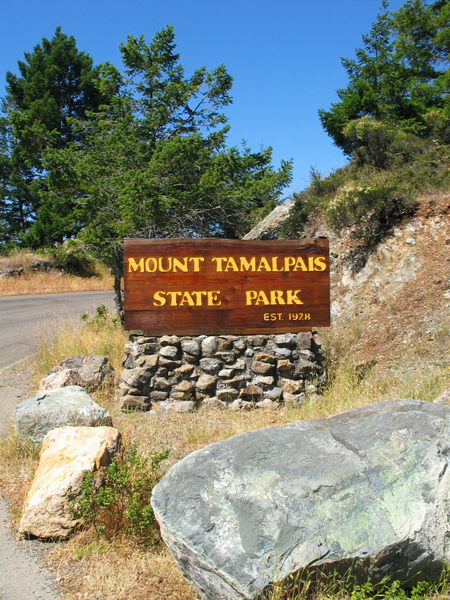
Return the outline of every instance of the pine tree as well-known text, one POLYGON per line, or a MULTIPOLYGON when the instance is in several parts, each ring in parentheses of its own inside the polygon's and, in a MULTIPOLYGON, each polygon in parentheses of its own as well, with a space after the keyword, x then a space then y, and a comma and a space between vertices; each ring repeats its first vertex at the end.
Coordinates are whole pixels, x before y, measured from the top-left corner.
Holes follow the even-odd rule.
MULTIPOLYGON (((45 189, 47 173, 42 168, 42 154, 48 146, 60 149, 77 140, 70 122, 70 118, 86 118, 89 110, 97 110, 102 98, 98 88, 99 69, 93 67, 92 59, 84 52, 78 52, 74 38, 64 34, 57 28, 52 40, 42 39, 42 43, 35 46, 32 53, 24 53, 25 60, 18 62, 20 77, 8 72, 6 76, 6 95, 3 101, 3 111, 6 117, 5 133, 9 166, 9 176, 2 190, 2 202, 11 240, 23 235, 34 221, 40 206, 40 190, 45 189)), ((61 240, 64 232, 60 233, 61 240)))

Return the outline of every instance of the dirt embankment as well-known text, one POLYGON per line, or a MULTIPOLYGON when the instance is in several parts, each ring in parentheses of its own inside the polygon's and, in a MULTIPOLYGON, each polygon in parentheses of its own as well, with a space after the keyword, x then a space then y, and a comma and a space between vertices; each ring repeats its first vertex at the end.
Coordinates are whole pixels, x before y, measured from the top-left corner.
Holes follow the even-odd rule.
POLYGON ((330 232, 320 223, 308 229, 308 236, 324 235, 330 238, 331 271, 331 311, 334 336, 340 336, 353 355, 357 364, 371 366, 380 371, 387 368, 414 369, 426 363, 441 364, 445 358, 450 328, 450 194, 424 197, 419 200, 419 207, 415 216, 394 228, 377 247, 367 250, 354 239, 351 230, 345 230, 340 237, 330 232))

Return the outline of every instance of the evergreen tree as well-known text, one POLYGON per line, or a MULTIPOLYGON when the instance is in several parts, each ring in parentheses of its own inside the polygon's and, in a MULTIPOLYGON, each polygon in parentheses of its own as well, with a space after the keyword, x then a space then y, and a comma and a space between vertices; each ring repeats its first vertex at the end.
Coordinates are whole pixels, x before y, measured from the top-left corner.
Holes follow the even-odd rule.
POLYGON ((246 232, 256 214, 274 207, 282 190, 291 181, 291 163, 283 162, 279 171, 271 167, 271 148, 253 154, 246 146, 241 153, 236 148, 226 149, 225 142, 228 129, 222 108, 231 102, 230 92, 232 79, 223 65, 209 72, 203 66, 187 78, 176 54, 172 27, 167 27, 156 34, 150 46, 141 38, 128 37, 127 43, 120 46, 125 70, 123 78, 112 65, 103 65, 100 88, 110 99, 110 103, 88 120, 72 121, 78 137, 87 143, 72 142, 62 151, 51 150, 45 155, 50 172, 48 193, 43 194, 44 204, 30 233, 37 245, 53 241, 40 225, 42 212, 68 206, 67 199, 73 201, 72 221, 80 230, 79 236, 112 261, 116 278, 116 297, 120 308, 120 285, 123 237, 164 237, 215 236, 236 237, 246 232))
MULTIPOLYGON (((333 104, 329 111, 319 110, 319 116, 323 127, 333 139, 335 144, 347 154, 352 156, 362 146, 379 142, 381 150, 392 141, 395 128, 424 137, 432 133, 428 112, 442 109, 447 101, 449 46, 450 4, 448 0, 440 0, 430 5, 423 0, 410 0, 395 13, 389 13, 387 0, 383 0, 382 9, 368 35, 363 35, 363 48, 356 50, 356 59, 342 59, 342 63, 348 74, 349 82, 347 88, 338 90, 339 102, 333 104), (364 135, 355 135, 356 126, 365 131, 364 135), (360 125, 355 122, 363 118, 360 125)), ((377 154, 382 160, 382 152, 377 154)))
MULTIPOLYGON (((102 99, 98 86, 99 69, 93 67, 92 59, 84 52, 78 52, 74 38, 64 34, 57 28, 52 40, 42 39, 42 43, 35 46, 32 53, 24 53, 25 60, 18 62, 20 77, 8 72, 6 76, 6 95, 3 101, 3 111, 6 116, 5 134, 9 164, 9 176, 2 190, 2 203, 9 230, 9 237, 13 239, 25 233, 35 218, 40 205, 39 191, 45 188, 47 175, 42 166, 42 154, 48 146, 60 149, 77 140, 70 122, 70 118, 86 118, 89 110, 97 109, 102 99)), ((60 231, 60 240, 66 232, 60 231)))

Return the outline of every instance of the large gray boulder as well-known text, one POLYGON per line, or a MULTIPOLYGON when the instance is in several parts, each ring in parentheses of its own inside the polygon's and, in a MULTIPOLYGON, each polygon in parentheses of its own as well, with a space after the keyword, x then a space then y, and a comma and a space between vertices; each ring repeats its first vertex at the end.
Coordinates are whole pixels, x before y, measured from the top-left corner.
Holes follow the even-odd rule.
POLYGON ((327 419, 296 422, 281 428, 267 428, 235 436, 192 453, 174 466, 153 491, 152 504, 165 541, 184 575, 194 586, 201 597, 208 599, 253 599, 270 584, 306 567, 330 564, 331 568, 346 569, 352 564, 357 565, 359 578, 378 581, 386 575, 412 582, 415 575, 438 576, 444 564, 450 561, 449 517, 450 511, 450 410, 448 406, 413 400, 394 400, 347 412, 327 419))
POLYGON ((88 427, 107 426, 112 426, 112 421, 109 412, 95 403, 87 392, 79 386, 69 386, 63 388, 40 392, 36 395, 25 400, 16 406, 15 413, 15 421, 17 436, 30 439, 34 443, 40 443, 48 432, 56 428, 67 426, 84 426, 88 427))

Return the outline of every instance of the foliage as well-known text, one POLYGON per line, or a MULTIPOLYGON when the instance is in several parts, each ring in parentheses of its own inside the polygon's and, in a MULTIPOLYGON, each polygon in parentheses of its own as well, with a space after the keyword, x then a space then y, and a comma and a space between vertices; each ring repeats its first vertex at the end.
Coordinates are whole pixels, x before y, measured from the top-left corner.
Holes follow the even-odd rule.
POLYGON ((331 570, 327 566, 314 568, 306 568, 299 572, 288 575, 283 582, 273 584, 258 600, 303 600, 311 598, 316 600, 330 598, 345 600, 418 600, 428 598, 446 597, 447 587, 447 580, 445 571, 439 582, 433 583, 423 580, 408 588, 399 580, 390 580, 386 577, 376 585, 369 582, 355 584, 355 576, 357 572, 356 562, 352 567, 342 572, 337 569, 331 570))
POLYGON ((356 59, 342 59, 342 63, 347 72, 349 80, 347 88, 338 90, 339 101, 331 106, 330 111, 319 110, 319 117, 325 130, 345 153, 360 160, 364 157, 377 167, 386 167, 387 158, 385 154, 398 131, 426 138, 437 135, 448 144, 448 125, 449 107, 448 94, 450 81, 449 46, 450 9, 448 2, 441 0, 429 4, 424 0, 408 0, 397 12, 389 13, 387 0, 382 1, 382 10, 368 35, 363 35, 363 48, 356 49, 356 59))
POLYGON ((99 87, 109 100, 99 112, 89 114, 89 120, 70 120, 82 144, 73 140, 64 150, 50 149, 46 154, 48 192, 42 194, 43 204, 29 236, 35 245, 54 242, 53 234, 38 224, 47 220, 39 216, 52 211, 67 215, 68 222, 77 224, 68 235, 78 233, 83 242, 92 246, 105 259, 111 260, 116 280, 116 302, 120 309, 120 279, 122 272, 122 242, 125 237, 239 237, 253 224, 253 220, 274 207, 283 189, 291 181, 291 163, 283 162, 277 171, 271 166, 271 148, 255 153, 245 146, 241 150, 225 147, 227 128, 222 109, 231 102, 230 91, 232 79, 222 64, 208 73, 204 66, 186 78, 176 53, 172 27, 167 27, 156 34, 149 46, 143 38, 128 36, 127 43, 120 45, 125 73, 123 77, 112 65, 103 65, 99 87))
POLYGON ((81 241, 76 239, 74 240, 70 239, 63 243, 49 250, 49 255, 52 261, 52 265, 57 269, 61 269, 72 275, 76 275, 85 277, 89 277, 98 275, 98 265, 95 258, 81 241))
POLYGON ((107 328, 111 326, 115 327, 118 323, 117 317, 111 317, 111 316, 106 306, 103 304, 96 308, 94 316, 89 313, 83 313, 79 318, 84 322, 86 326, 94 330, 101 330, 107 328))
POLYGON ((338 232, 343 228, 355 226, 354 234, 365 239, 366 243, 369 247, 381 240, 382 234, 390 229, 406 215, 414 213, 415 203, 404 193, 396 187, 387 185, 371 186, 361 184, 345 186, 324 208, 324 212, 327 223, 332 229, 338 232))
POLYGON ((76 517, 82 519, 83 526, 93 526, 98 534, 109 538, 121 532, 136 538, 149 542, 158 542, 158 531, 150 500, 151 494, 154 487, 160 479, 159 464, 168 457, 168 450, 164 450, 146 457, 140 455, 136 446, 131 445, 126 450, 123 456, 113 459, 110 465, 97 472, 85 472, 81 488, 81 495, 73 509, 76 517))
MULTIPOLYGON (((6 72, 6 95, 3 101, 3 117, 0 122, 0 218, 7 222, 8 228, 4 238, 19 241, 36 219, 41 203, 40 193, 46 189, 47 173, 42 164, 42 155, 48 147, 62 149, 72 142, 82 140, 76 135, 70 118, 86 118, 89 110, 96 110, 103 98, 97 84, 100 69, 94 67, 88 54, 78 51, 74 38, 62 33, 58 27, 51 41, 43 38, 41 44, 36 45, 31 53, 24 53, 25 60, 18 62, 20 76, 6 72)), ((62 242, 67 228, 67 214, 45 213, 46 221, 41 225, 53 231, 54 239, 62 242)))

